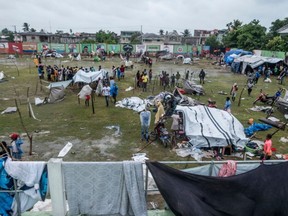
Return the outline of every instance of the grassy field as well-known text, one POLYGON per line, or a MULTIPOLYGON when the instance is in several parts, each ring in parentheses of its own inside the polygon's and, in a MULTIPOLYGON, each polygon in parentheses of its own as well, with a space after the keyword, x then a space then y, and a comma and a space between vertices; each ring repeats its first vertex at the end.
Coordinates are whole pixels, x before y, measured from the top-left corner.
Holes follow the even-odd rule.
MULTIPOLYGON (((103 97, 95 97, 95 114, 91 113, 93 108, 84 106, 84 100, 78 105, 77 94, 80 90, 75 86, 67 87, 65 100, 59 103, 36 106, 32 105, 35 114, 39 121, 29 117, 27 105, 27 94, 33 103, 35 97, 44 97, 49 94, 45 83, 40 84, 36 69, 31 58, 19 58, 16 63, 1 59, 0 70, 4 72, 7 77, 7 81, 0 83, 0 111, 15 106, 16 99, 22 115, 24 124, 29 133, 33 133, 33 156, 28 156, 29 146, 28 138, 24 137, 25 142, 24 146, 25 154, 23 160, 47 160, 58 155, 59 152, 68 141, 73 142, 73 148, 64 159, 71 161, 105 161, 110 160, 115 161, 128 159, 146 144, 140 140, 140 124, 139 115, 131 110, 115 107, 111 104, 107 109, 103 97), (113 125, 120 126, 121 135, 115 135, 115 130, 106 128, 113 125), (48 131, 50 132, 45 134, 38 133, 48 131)), ((275 93, 279 86, 276 79, 272 78, 273 83, 264 83, 262 78, 253 89, 251 98, 247 94, 247 90, 243 91, 241 106, 237 106, 240 93, 245 84, 247 79, 244 75, 234 74, 224 68, 211 65, 210 60, 202 60, 189 66, 170 62, 154 62, 152 69, 154 78, 163 70, 171 75, 179 71, 183 77, 186 70, 195 71, 195 78, 198 78, 198 73, 202 67, 207 73, 207 81, 204 86, 206 94, 202 96, 190 96, 206 104, 209 97, 217 102, 218 108, 223 109, 226 95, 217 94, 219 90, 229 92, 233 83, 237 82, 240 88, 236 100, 232 105, 232 112, 246 128, 248 118, 254 118, 257 123, 260 117, 265 117, 266 113, 250 111, 248 108, 252 107, 252 103, 258 95, 260 88, 271 95, 275 93)), ((156 81, 148 86, 148 91, 144 93, 139 89, 124 91, 130 86, 134 87, 134 78, 137 71, 148 67, 143 64, 135 63, 134 70, 127 69, 125 79, 118 82, 119 90, 118 100, 128 97, 135 96, 145 99, 148 95, 156 95, 163 90, 156 81)), ((0 139, 9 141, 8 135, 13 132, 23 133, 25 132, 21 124, 18 113, 0 115, 0 139)), ((188 160, 178 156, 169 148, 165 149, 160 143, 155 142, 143 150, 151 160, 188 160)), ((120 59, 114 58, 104 62, 96 63, 86 58, 80 62, 65 62, 58 60, 45 60, 44 63, 52 65, 54 64, 68 66, 93 66, 97 69, 100 64, 104 69, 111 70, 112 65, 120 66, 120 59)), ((273 145, 279 153, 288 153, 287 145, 279 142, 280 137, 287 136, 287 131, 279 131, 273 138, 273 145)), ((263 141, 268 131, 257 133, 256 138, 263 141)), ((283 115, 276 110, 273 115, 284 121, 283 115)), ((268 133, 272 133, 277 129, 271 128, 268 133)), ((152 123, 154 118, 154 113, 152 113, 152 123)), ((150 128, 153 129, 153 123, 150 128)))

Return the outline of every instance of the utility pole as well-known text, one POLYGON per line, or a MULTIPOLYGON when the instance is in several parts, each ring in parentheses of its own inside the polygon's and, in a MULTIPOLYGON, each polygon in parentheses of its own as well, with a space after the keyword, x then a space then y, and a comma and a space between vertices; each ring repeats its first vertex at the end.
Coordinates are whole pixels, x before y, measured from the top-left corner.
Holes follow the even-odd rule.
POLYGON ((14 33, 18 32, 16 30, 16 25, 12 25, 14 28, 14 33))

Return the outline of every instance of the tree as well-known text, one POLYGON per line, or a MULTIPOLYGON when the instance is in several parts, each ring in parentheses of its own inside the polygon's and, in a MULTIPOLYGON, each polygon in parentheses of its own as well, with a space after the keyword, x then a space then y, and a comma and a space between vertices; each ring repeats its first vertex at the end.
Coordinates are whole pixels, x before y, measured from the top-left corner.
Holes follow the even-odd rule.
POLYGON ((30 29, 30 25, 29 24, 25 22, 26 23, 24 23, 22 28, 24 32, 28 32, 30 29))
POLYGON ((288 25, 288 18, 287 16, 284 20, 280 20, 278 19, 271 23, 271 27, 269 28, 269 32, 273 37, 278 36, 279 36, 279 33, 277 31, 281 28, 286 25, 288 25))
POLYGON ((95 38, 97 43, 101 43, 114 44, 118 43, 118 37, 116 33, 108 31, 106 32, 102 30, 98 30, 100 31, 96 32, 96 38, 95 38))
POLYGON ((236 31, 239 33, 237 37, 237 47, 240 48, 247 50, 262 49, 265 45, 267 41, 266 40, 266 28, 262 26, 259 24, 259 20, 255 20, 255 19, 248 24, 244 25, 236 31))
POLYGON ((141 44, 141 33, 139 32, 137 32, 133 34, 132 35, 130 39, 130 43, 135 44, 141 44))
POLYGON ((11 42, 15 41, 14 40, 14 33, 6 28, 4 28, 3 30, 2 28, 1 35, 6 36, 8 41, 11 42))
POLYGON ((32 28, 31 27, 30 32, 36 32, 36 29, 32 28))
POLYGON ((56 34, 63 34, 64 33, 63 30, 56 30, 56 34))
POLYGON ((242 26, 242 22, 237 19, 236 20, 232 20, 234 21, 227 24, 226 25, 229 31, 231 31, 236 30, 242 26))
POLYGON ((164 35, 164 31, 165 30, 161 29, 159 31, 160 36, 163 36, 164 35))
POLYGON ((184 29, 184 32, 181 32, 181 33, 185 39, 185 37, 190 37, 191 35, 190 31, 188 29, 184 29))
POLYGON ((274 37, 273 39, 269 40, 266 46, 266 48, 272 51, 286 51, 287 49, 287 45, 286 41, 279 36, 274 37))
POLYGON ((217 41, 217 37, 216 35, 212 35, 210 36, 206 39, 205 44, 206 46, 210 46, 210 50, 212 50, 220 48, 220 44, 218 40, 217 41))

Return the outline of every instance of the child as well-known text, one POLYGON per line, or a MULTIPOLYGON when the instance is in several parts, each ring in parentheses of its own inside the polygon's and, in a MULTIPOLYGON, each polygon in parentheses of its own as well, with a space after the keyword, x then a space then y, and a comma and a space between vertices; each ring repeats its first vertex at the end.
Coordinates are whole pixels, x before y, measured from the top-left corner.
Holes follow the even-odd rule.
POLYGON ((89 106, 89 102, 91 98, 91 96, 89 95, 85 95, 85 106, 89 106))
POLYGON ((264 148, 263 152, 260 157, 260 160, 269 160, 271 158, 272 154, 272 139, 271 141, 272 136, 271 134, 267 134, 266 139, 264 143, 264 148))

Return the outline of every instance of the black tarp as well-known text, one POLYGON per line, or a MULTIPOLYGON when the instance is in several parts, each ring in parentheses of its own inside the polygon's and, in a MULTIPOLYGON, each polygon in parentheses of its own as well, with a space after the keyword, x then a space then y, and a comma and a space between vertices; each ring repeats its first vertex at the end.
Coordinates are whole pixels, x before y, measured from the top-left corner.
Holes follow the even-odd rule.
POLYGON ((159 190, 171 210, 175 215, 188 216, 192 215, 197 216, 284 216, 288 216, 288 163, 285 162, 274 165, 261 165, 255 169, 239 175, 224 178, 220 177, 214 177, 204 176, 187 173, 157 162, 145 162, 153 176, 159 190))

